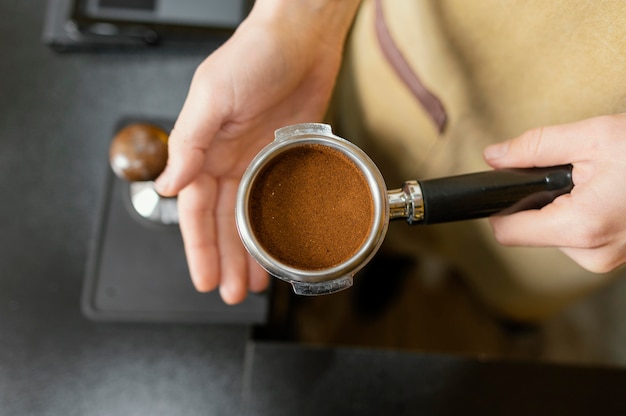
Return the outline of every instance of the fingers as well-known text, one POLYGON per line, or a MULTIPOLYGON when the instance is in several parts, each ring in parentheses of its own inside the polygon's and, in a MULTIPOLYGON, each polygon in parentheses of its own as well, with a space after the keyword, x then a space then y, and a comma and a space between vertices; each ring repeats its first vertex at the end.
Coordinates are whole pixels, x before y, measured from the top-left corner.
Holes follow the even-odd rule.
POLYGON ((218 189, 217 181, 212 176, 201 174, 178 194, 178 206, 181 232, 183 237, 187 261, 193 284, 198 291, 203 292, 214 290, 219 285, 219 249, 217 245, 217 225, 215 221, 214 212, 218 189))
POLYGON ((239 303, 245 299, 248 289, 257 292, 264 290, 270 282, 267 273, 253 260, 245 249, 238 235, 235 217, 235 206, 236 196, 239 180, 229 179, 220 183, 220 198, 218 202, 217 218, 218 230, 218 242, 220 249, 220 272, 221 276, 220 291, 222 298, 227 304, 234 304, 239 303))
POLYGON ((574 238, 568 235, 568 226, 571 222, 568 207, 571 195, 562 195, 549 204, 539 210, 524 211, 509 215, 495 215, 489 218, 496 240, 501 244, 508 246, 518 246, 541 247, 550 246, 563 247, 577 243, 574 238))
POLYGON ((572 163, 589 156, 589 152, 594 150, 597 146, 597 138, 602 135, 599 131, 602 121, 591 122, 585 121, 554 126, 542 127, 530 130, 511 140, 489 146, 484 151, 484 159, 495 168, 510 167, 539 167, 552 166, 572 163))
POLYGON ((248 263, 249 267, 248 271, 249 281, 249 289, 253 292, 261 292, 267 289, 269 282, 269 276, 267 272, 253 259, 249 255, 248 263))
POLYGON ((585 269, 597 273, 607 273, 625 262, 626 244, 626 232, 622 225, 621 203, 614 201, 600 202, 593 187, 583 187, 574 189, 571 194, 561 196, 541 209, 520 212, 510 215, 489 217, 496 241, 506 246, 551 247, 557 247, 564 253, 585 269))
POLYGON ((179 197, 180 226, 183 237, 189 269, 194 287, 201 292, 212 291, 219 286, 220 294, 226 304, 236 304, 242 302, 246 297, 248 288, 253 291, 260 291, 266 289, 268 282, 267 274, 250 257, 240 241, 236 227, 234 212, 238 180, 234 179, 216 180, 211 175, 201 174, 181 191, 179 197))
POLYGON ((596 182, 588 186, 575 187, 571 193, 562 195, 549 204, 538 210, 523 211, 509 215, 496 215, 489 218, 496 240, 504 245, 511 246, 556 247, 563 248, 594 249, 601 248, 611 243, 617 230, 622 228, 621 214, 613 215, 613 211, 621 212, 620 204, 615 201, 608 201, 602 202, 597 195, 597 189, 602 185, 596 182))
POLYGON ((239 238, 235 220, 235 205, 237 188, 239 181, 235 179, 220 180, 220 192, 216 210, 217 230, 217 240, 219 247, 220 275, 221 273, 220 293, 224 301, 229 304, 239 303, 245 299, 248 288, 248 255, 239 238))
POLYGON ((615 244, 607 237, 608 233, 595 231, 586 227, 571 227, 571 219, 564 217, 556 218, 552 217, 554 209, 552 205, 548 205, 540 211, 527 211, 508 216, 494 216, 489 219, 493 229, 496 240, 506 246, 547 247, 557 247, 565 254, 585 269, 595 273, 605 273, 613 270, 624 262, 624 246, 615 244))

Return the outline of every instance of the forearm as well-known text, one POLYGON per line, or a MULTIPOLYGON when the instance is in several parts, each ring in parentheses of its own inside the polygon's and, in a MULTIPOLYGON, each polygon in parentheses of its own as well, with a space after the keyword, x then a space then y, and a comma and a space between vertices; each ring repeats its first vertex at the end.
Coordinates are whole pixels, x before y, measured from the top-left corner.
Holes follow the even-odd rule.
POLYGON ((257 0, 250 15, 251 19, 267 19, 274 24, 283 25, 289 30, 296 32, 306 31, 320 40, 332 43, 343 42, 350 28, 360 4, 361 0, 257 0))

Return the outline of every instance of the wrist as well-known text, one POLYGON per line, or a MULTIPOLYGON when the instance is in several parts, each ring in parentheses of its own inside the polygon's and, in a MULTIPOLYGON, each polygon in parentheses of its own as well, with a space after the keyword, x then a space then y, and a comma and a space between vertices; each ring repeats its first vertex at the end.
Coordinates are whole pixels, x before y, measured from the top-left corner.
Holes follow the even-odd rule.
POLYGON ((251 19, 261 19, 275 25, 279 25, 298 32, 309 31, 320 39, 335 42, 339 40, 343 42, 351 26, 361 1, 360 0, 257 0, 250 14, 251 19))

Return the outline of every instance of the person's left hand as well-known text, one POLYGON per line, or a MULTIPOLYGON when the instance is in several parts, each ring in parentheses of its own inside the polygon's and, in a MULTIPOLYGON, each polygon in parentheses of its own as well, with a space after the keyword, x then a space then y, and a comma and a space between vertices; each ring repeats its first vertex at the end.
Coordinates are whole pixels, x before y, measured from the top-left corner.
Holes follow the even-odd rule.
POLYGON ((218 288, 225 303, 234 304, 243 301, 249 291, 258 292, 266 288, 269 281, 267 274, 247 253, 239 238, 235 221, 236 193, 242 174, 254 156, 273 139, 273 133, 279 127, 300 122, 321 121, 327 108, 341 62, 343 46, 348 29, 358 6, 358 1, 256 1, 252 12, 228 41, 206 59, 195 72, 189 93, 169 139, 168 165, 156 183, 158 192, 165 196, 178 195, 179 221, 192 282, 198 291, 205 292, 218 288))

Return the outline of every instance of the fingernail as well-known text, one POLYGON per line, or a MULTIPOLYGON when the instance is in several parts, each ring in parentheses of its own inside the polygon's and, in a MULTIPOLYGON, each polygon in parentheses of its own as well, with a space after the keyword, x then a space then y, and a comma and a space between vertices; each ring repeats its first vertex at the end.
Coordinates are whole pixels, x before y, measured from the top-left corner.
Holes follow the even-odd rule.
POLYGON ((166 194, 169 187, 169 183, 170 183, 169 179, 167 176, 161 175, 156 180, 154 184, 155 186, 156 191, 161 194, 166 194))
POLYGON ((498 159, 504 156, 508 152, 509 146, 509 142, 500 143, 488 146, 484 151, 484 155, 485 159, 489 160, 493 160, 498 159))
POLYGON ((233 305, 238 303, 242 301, 241 296, 238 292, 239 292, 238 288, 232 286, 228 284, 222 284, 219 289, 220 295, 225 303, 229 305, 233 305))

